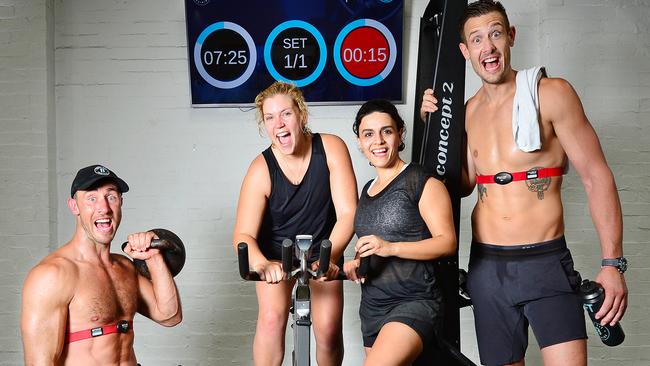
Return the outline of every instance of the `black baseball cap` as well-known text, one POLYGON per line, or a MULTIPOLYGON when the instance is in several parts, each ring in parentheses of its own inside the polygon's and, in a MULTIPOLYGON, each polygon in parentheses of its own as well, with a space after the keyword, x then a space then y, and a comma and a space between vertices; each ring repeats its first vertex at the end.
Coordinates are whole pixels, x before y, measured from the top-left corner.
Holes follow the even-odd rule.
POLYGON ((120 193, 128 192, 129 188, 127 183, 116 175, 113 171, 102 165, 93 165, 80 169, 77 173, 72 183, 71 190, 71 198, 79 190, 86 190, 102 180, 107 180, 112 181, 117 184, 120 193))

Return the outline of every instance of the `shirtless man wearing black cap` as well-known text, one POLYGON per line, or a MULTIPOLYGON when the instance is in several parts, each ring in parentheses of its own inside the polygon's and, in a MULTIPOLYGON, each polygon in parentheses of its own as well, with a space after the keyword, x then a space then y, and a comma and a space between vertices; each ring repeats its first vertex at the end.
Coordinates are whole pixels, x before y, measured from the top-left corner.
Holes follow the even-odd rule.
POLYGON ((177 288, 159 250, 148 247, 155 236, 151 231, 128 235, 128 243, 124 249, 132 258, 145 260, 151 275, 151 281, 138 274, 132 262, 126 256, 110 253, 110 246, 121 221, 122 194, 129 190, 128 184, 103 165, 93 165, 79 170, 72 184, 68 207, 76 219, 76 230, 70 241, 43 259, 28 275, 23 288, 21 327, 26 365, 135 365, 133 319, 136 311, 164 326, 174 326, 182 320, 181 306, 177 288))

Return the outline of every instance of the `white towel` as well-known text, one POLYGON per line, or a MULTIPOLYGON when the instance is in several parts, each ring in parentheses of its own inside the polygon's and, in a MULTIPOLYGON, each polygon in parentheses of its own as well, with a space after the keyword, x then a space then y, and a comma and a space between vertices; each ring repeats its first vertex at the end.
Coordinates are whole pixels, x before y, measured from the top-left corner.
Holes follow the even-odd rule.
POLYGON ((519 149, 525 152, 532 152, 541 148, 541 142, 539 124, 539 114, 538 83, 542 76, 547 77, 545 67, 539 66, 528 69, 518 71, 516 77, 516 89, 513 103, 512 122, 513 137, 519 149))

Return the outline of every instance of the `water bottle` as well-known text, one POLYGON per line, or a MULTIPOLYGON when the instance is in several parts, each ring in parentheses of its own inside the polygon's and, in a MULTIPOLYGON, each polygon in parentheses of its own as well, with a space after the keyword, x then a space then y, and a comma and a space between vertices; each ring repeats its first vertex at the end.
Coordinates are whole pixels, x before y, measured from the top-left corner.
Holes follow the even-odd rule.
POLYGON ((580 286, 580 293, 583 303, 583 307, 588 314, 594 325, 597 333, 601 339, 603 343, 609 346, 615 346, 620 344, 624 341, 625 335, 619 321, 614 326, 608 325, 602 325, 595 317, 595 315, 599 310, 603 303, 605 296, 604 289, 599 283, 585 279, 580 286))

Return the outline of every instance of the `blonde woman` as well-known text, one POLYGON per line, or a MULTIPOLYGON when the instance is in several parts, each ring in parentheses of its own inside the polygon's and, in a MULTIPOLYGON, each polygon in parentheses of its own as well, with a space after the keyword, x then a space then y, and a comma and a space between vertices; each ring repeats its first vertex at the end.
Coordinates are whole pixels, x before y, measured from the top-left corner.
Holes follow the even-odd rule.
MULTIPOLYGON (((233 238, 233 245, 243 242, 248 244, 251 268, 260 275, 263 281, 257 282, 256 288, 259 310, 253 346, 254 365, 281 365, 284 357, 284 341, 293 281, 283 281, 283 272, 280 264, 282 241, 300 234, 313 235, 315 249, 312 254, 312 261, 318 258, 320 241, 327 238, 332 242, 331 263, 327 278, 335 277, 342 265, 343 252, 353 234, 353 220, 357 199, 356 181, 347 147, 339 137, 333 135, 312 133, 307 126, 308 116, 307 107, 301 91, 294 85, 277 81, 256 96, 255 102, 260 124, 272 144, 253 160, 242 183, 233 238)), ((342 323, 343 294, 341 281, 312 281, 312 318, 316 344, 316 358, 319 365, 341 365, 343 357, 342 323)), ((312 267, 317 269, 318 263, 313 262, 312 267)))

